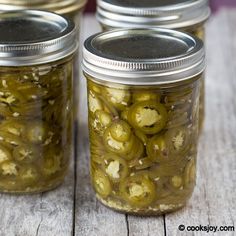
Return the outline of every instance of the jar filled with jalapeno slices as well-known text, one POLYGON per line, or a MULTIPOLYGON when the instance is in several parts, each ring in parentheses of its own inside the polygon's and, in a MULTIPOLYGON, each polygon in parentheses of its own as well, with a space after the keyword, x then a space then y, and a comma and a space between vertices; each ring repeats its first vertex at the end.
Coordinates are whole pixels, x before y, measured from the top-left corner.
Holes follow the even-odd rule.
POLYGON ((202 41, 196 37, 180 32, 167 29, 127 29, 125 30, 116 30, 95 35, 85 41, 84 47, 83 70, 87 79, 88 95, 88 103, 91 161, 91 178, 97 199, 106 206, 118 211, 140 215, 156 215, 176 210, 184 206, 191 196, 195 185, 196 175, 196 161, 198 141, 198 130, 200 85, 205 67, 205 55, 202 41))
MULTIPOLYGON (((145 28, 160 27, 184 31, 195 35, 204 41, 205 37, 205 23, 210 15, 210 9, 208 0, 138 0, 97 0, 97 18, 102 26, 103 30, 106 30, 122 28, 145 28)), ((199 131, 201 131, 203 127, 205 112, 205 83, 203 78, 200 91, 199 131)))
MULTIPOLYGON (((73 20, 79 30, 81 25, 82 19, 82 14, 86 4, 88 0, 31 0, 33 1, 25 0, 0 0, 0 13, 11 10, 29 10, 29 9, 49 11, 63 16, 73 20)), ((79 91, 79 83, 78 79, 80 71, 78 66, 80 53, 79 54, 79 50, 74 58, 74 76, 73 74, 74 79, 73 84, 74 82, 74 103, 77 104, 79 99, 78 97, 79 91)), ((76 105, 74 108, 74 120, 78 120, 78 108, 76 105)), ((78 35, 77 40, 79 40, 82 32, 78 30, 78 35)))
POLYGON ((73 71, 72 62, 73 55, 77 48, 76 35, 76 30, 73 22, 53 13, 39 11, 29 10, 27 11, 12 11, 1 13, 0 18, 0 192, 19 193, 25 193, 42 192, 56 187, 62 182, 67 171, 71 154, 72 146, 72 114, 73 91, 72 74, 73 71))

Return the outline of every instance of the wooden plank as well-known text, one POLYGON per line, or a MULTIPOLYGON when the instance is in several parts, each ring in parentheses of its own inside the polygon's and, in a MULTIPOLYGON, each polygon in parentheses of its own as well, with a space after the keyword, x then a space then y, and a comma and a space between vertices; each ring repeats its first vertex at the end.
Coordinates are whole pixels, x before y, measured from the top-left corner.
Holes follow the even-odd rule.
POLYGON ((74 168, 72 168, 63 185, 56 189, 56 190, 41 194, 29 195, 21 195, 17 196, 5 194, 0 194, 0 235, 3 236, 43 236, 47 235, 54 236, 66 236, 72 234, 73 216, 73 201, 74 195, 73 191, 74 173, 74 168))
MULTIPOLYGON (((207 39, 206 44, 207 48, 208 66, 206 80, 207 114, 205 124, 205 130, 200 143, 198 161, 198 177, 197 186, 194 195, 186 208, 174 214, 167 215, 166 219, 167 235, 173 236, 178 235, 206 235, 206 232, 190 232, 184 231, 181 234, 177 227, 182 224, 186 226, 197 226, 201 225, 205 226, 209 225, 214 226, 233 226, 236 219, 236 213, 235 209, 236 203, 235 195, 236 169, 235 163, 236 147, 236 110, 235 95, 236 83, 231 81, 235 79, 235 66, 236 55, 231 53, 232 43, 231 32, 228 27, 227 17, 228 11, 222 11, 210 20, 207 29, 207 39)), ((235 235, 234 232, 217 232, 213 235, 235 235)), ((236 25, 236 17, 232 25, 236 25)))
POLYGON ((163 216, 155 217, 143 217, 129 216, 128 219, 129 231, 129 235, 132 236, 163 236, 165 235, 164 220, 163 216))
MULTIPOLYGON (((79 117, 79 131, 77 156, 78 158, 77 179, 76 190, 75 222, 75 235, 82 236, 108 236, 112 235, 115 236, 128 235, 126 216, 122 214, 116 213, 108 209, 100 204, 95 198, 94 193, 90 184, 89 167, 89 147, 88 142, 87 119, 87 102, 86 85, 85 80, 83 77, 80 81, 80 94, 79 117)), ((83 33, 84 31, 84 39, 100 30, 99 26, 93 16, 87 16, 84 22, 83 33)))

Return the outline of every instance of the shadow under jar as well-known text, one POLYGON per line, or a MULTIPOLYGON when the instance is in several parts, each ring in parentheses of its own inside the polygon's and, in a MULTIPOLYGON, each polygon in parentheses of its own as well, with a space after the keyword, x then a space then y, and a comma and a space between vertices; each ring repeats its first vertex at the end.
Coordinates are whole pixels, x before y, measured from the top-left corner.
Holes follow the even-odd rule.
POLYGON ((118 211, 140 215, 156 215, 176 210, 184 206, 192 194, 195 185, 196 173, 196 160, 198 140, 198 126, 200 86, 205 65, 203 43, 195 37, 177 31, 161 29, 133 29, 112 31, 95 35, 86 40, 84 47, 83 69, 87 79, 90 141, 91 161, 91 178, 97 199, 106 206, 118 211))
POLYGON ((73 55, 77 48, 75 27, 73 22, 53 13, 29 10, 30 11, 10 11, 5 13, 1 13, 0 30, 0 192, 23 193, 27 193, 42 192, 56 187, 62 182, 68 169, 72 148, 72 136, 73 116, 72 107, 73 103, 72 62, 73 55))
MULTIPOLYGON (((126 28, 145 28, 160 27, 184 31, 195 35, 204 41, 205 39, 205 23, 210 15, 210 9, 208 0, 138 0, 97 0, 97 18, 101 25, 104 31, 113 29, 126 28)), ((205 83, 203 77, 200 92, 199 130, 201 131, 204 123, 205 109, 205 83)))

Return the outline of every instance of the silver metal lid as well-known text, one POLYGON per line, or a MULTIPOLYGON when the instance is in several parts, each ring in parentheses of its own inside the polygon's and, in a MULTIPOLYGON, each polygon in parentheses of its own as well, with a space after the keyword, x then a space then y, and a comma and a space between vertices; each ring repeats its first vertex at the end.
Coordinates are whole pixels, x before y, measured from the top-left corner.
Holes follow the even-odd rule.
POLYGON ((30 9, 41 10, 51 11, 59 14, 68 14, 72 12, 74 12, 83 8, 87 2, 87 0, 0 0, 0 13, 1 11, 24 10, 30 9))
POLYGON ((201 73, 205 68, 205 54, 202 41, 188 34, 172 30, 154 28, 156 29, 133 29, 115 30, 108 32, 97 34, 87 39, 84 44, 83 53, 83 68, 84 72, 101 82, 109 82, 127 85, 153 85, 168 84, 188 80, 201 73))
POLYGON ((210 14, 210 9, 208 0, 141 0, 97 0, 97 17, 99 22, 104 25, 108 27, 117 28, 142 28, 158 26, 175 29, 180 28, 188 27, 194 25, 199 24, 207 20, 210 14))
POLYGON ((62 59, 74 53, 77 48, 77 34, 75 26, 73 22, 63 17, 53 13, 33 10, 28 10, 26 11, 13 11, 5 12, 0 14, 0 66, 12 66, 33 65, 42 64, 62 59))

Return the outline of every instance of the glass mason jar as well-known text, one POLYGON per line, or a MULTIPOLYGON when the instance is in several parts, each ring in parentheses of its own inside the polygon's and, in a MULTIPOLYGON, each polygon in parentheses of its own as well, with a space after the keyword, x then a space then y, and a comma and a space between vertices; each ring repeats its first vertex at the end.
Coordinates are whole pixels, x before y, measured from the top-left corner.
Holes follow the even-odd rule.
MULTIPOLYGON (((205 23, 210 14, 210 10, 208 0, 152 0, 97 0, 98 7, 97 8, 97 18, 101 25, 104 31, 113 29, 124 28, 145 28, 160 27, 184 31, 191 33, 198 37, 204 41, 205 37, 205 23)), ((199 129, 202 130, 205 113, 205 83, 203 78, 201 87, 200 106, 199 129)))
POLYGON ((12 11, 1 13, 0 30, 0 192, 19 193, 27 193, 42 192, 56 187, 62 182, 68 169, 72 148, 72 135, 73 123, 72 116, 73 90, 72 71, 73 73, 72 61, 73 55, 77 48, 76 37, 76 30, 73 22, 53 13, 39 11, 30 10, 26 11, 12 11), (21 33, 24 28, 24 34, 21 33))
POLYGON ((196 174, 196 161, 198 141, 198 124, 200 87, 205 66, 204 48, 202 42, 197 38, 184 33, 166 29, 159 29, 138 29, 116 30, 95 35, 85 41, 84 48, 83 70, 87 79, 88 95, 88 120, 90 135, 91 167, 91 178, 97 199, 106 206, 118 211, 140 215, 156 215, 176 210, 184 206, 191 195, 195 186, 196 174))

